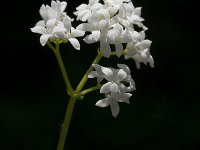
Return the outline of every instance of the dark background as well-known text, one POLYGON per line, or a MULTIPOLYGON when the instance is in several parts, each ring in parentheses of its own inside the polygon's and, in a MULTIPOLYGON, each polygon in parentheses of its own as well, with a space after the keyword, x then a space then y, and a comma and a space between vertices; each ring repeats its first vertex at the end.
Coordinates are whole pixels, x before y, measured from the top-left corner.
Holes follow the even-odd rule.
MULTIPOLYGON (((133 94, 130 105, 120 103, 120 113, 115 120, 111 115, 110 107, 102 109, 95 106, 96 101, 104 97, 97 92, 85 96, 84 100, 77 102, 73 116, 66 145, 67 150, 99 149, 150 150, 200 150, 200 110, 199 81, 200 75, 198 62, 199 62, 199 6, 200 2, 197 0, 170 0, 166 1, 156 0, 133 0, 134 6, 143 6, 142 16, 146 19, 144 23, 149 29, 147 32, 147 38, 153 41, 151 48, 151 52, 155 60, 155 69, 148 66, 142 65, 140 70, 137 70, 132 60, 124 61, 122 58, 118 60, 114 56, 110 59, 103 59, 101 64, 116 67, 116 63, 125 63, 129 65, 132 71, 132 76, 135 80, 137 89, 133 94)), ((65 91, 65 87, 55 57, 48 47, 42 47, 39 42, 39 35, 30 32, 30 30, 40 18, 38 11, 42 4, 46 4, 50 5, 50 0, 20 0, 16 1, 8 1, 1 3, 1 26, 0 74, 0 150, 11 150, 15 149, 26 150, 54 150, 56 149, 59 132, 65 112, 68 97, 65 91)), ((98 46, 97 44, 88 45, 82 42, 81 45, 81 51, 74 50, 70 44, 63 45, 61 52, 71 80, 73 81, 73 85, 77 85, 82 76, 95 57, 98 46)), ((75 0, 68 1, 67 12, 72 18, 76 6, 87 1, 75 0)), ((95 84, 91 80, 90 85, 95 84)))

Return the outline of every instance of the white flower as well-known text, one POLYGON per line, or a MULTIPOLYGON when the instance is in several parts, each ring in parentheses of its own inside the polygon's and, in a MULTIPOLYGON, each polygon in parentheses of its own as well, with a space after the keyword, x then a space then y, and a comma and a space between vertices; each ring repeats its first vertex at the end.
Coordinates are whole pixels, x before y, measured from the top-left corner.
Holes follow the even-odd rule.
POLYGON ((104 99, 99 100, 96 104, 96 106, 103 107, 107 107, 109 104, 111 107, 112 114, 115 118, 118 115, 119 111, 119 107, 118 102, 124 102, 129 103, 129 98, 133 95, 128 92, 130 92, 136 89, 135 86, 134 80, 132 79, 130 74, 130 70, 128 66, 123 64, 118 64, 118 67, 121 69, 116 69, 104 67, 96 64, 93 64, 93 68, 94 67, 96 71, 92 71, 88 77, 91 78, 97 77, 98 82, 102 82, 103 79, 106 79, 108 82, 102 85, 100 92, 101 93, 105 94, 106 98, 104 99))
MULTIPOLYGON (((101 107, 106 107, 110 105, 111 109, 111 110, 113 117, 117 117, 118 113, 119 115, 119 110, 120 110, 118 102, 124 102, 129 103, 129 98, 133 95, 129 93, 123 93, 111 92, 111 93, 107 95, 105 99, 102 99, 98 101, 97 102, 95 105, 101 107)), ((114 89, 115 84, 111 86, 110 85, 110 89, 114 89)))
POLYGON ((140 63, 143 62, 145 64, 149 63, 151 67, 154 67, 154 62, 153 58, 150 53, 150 48, 152 41, 148 40, 145 40, 145 33, 143 30, 141 33, 140 31, 141 39, 139 41, 135 42, 131 42, 127 44, 128 54, 125 58, 127 59, 129 58, 133 58, 135 61, 136 65, 139 70, 140 67, 140 63))
POLYGON ((71 22, 71 18, 67 16, 66 16, 63 21, 64 22, 59 22, 59 24, 54 28, 52 32, 54 36, 58 37, 56 38, 62 40, 63 42, 67 42, 69 40, 72 45, 75 49, 80 50, 80 44, 78 40, 75 38, 78 37, 82 36, 86 33, 83 31, 81 31, 72 27, 71 22))
POLYGON ((47 5, 46 6, 43 4, 40 9, 39 12, 40 14, 43 19, 44 20, 46 21, 50 19, 58 19, 56 20, 62 21, 63 19, 66 15, 67 14, 63 11, 65 10, 67 6, 67 2, 63 1, 65 2, 61 2, 58 0, 55 2, 56 1, 51 1, 51 7, 47 5))
POLYGON ((92 12, 94 12, 100 9, 101 7, 102 9, 102 4, 99 3, 99 0, 89 0, 89 4, 88 5, 86 4, 82 4, 76 8, 77 11, 73 13, 77 16, 77 20, 85 21, 89 19, 88 18, 91 16, 92 12))
POLYGON ((116 53, 117 56, 120 57, 124 49, 123 48, 122 42, 123 43, 127 43, 131 41, 132 39, 131 35, 127 29, 124 30, 122 25, 121 25, 118 23, 113 25, 111 30, 108 31, 108 38, 109 44, 113 44, 115 45, 116 53))
POLYGON ((78 40, 74 37, 79 37, 84 35, 85 33, 86 32, 82 31, 76 29, 72 27, 71 23, 72 19, 68 16, 66 16, 63 20, 63 22, 59 21, 55 19, 52 19, 48 20, 45 24, 45 21, 41 21, 37 23, 35 27, 31 28, 31 30, 32 32, 42 34, 40 38, 40 43, 41 43, 43 47, 47 42, 49 40, 53 42, 57 41, 58 40, 62 40, 60 41, 66 42, 69 40, 73 47, 78 50, 80 49, 80 44, 78 40))
POLYGON ((108 10, 109 10, 111 16, 114 16, 116 14, 120 7, 123 3, 124 2, 129 2, 132 0, 103 0, 105 4, 106 5, 108 10))
POLYGON ((123 3, 123 6, 122 4, 119 10, 119 12, 117 16, 119 20, 122 24, 126 26, 131 26, 132 28, 132 24, 138 25, 138 26, 143 28, 143 30, 147 30, 148 28, 143 25, 142 21, 144 21, 144 20, 141 16, 140 18, 141 12, 142 7, 141 9, 141 7, 137 7, 135 8, 132 2, 128 2, 130 3, 123 3))
POLYGON ((51 19, 47 21, 45 25, 45 21, 41 21, 37 23, 35 27, 31 28, 31 31, 35 33, 42 34, 40 38, 40 42, 43 47, 47 42, 47 41, 50 39, 48 38, 53 39, 53 37, 52 30, 53 30, 55 26, 57 21, 55 20, 57 19, 51 19))

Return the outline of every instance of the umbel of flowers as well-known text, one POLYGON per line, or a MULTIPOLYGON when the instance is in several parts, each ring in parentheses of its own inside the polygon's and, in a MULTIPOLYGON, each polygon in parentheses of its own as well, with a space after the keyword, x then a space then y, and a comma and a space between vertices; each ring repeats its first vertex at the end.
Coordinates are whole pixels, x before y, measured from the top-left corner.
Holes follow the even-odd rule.
POLYGON ((143 23, 144 20, 141 16, 141 7, 134 7, 133 3, 129 0, 103 0, 103 4, 98 0, 89 0, 89 4, 82 4, 76 8, 74 15, 77 17, 74 19, 70 18, 65 11, 68 3, 64 1, 62 2, 58 1, 51 1, 51 6, 47 5, 42 5, 39 12, 43 20, 38 21, 31 31, 35 33, 41 34, 40 39, 41 46, 48 45, 55 54, 64 80, 66 85, 66 90, 70 97, 65 118, 62 126, 60 140, 59 138, 58 150, 62 150, 63 148, 75 102, 86 94, 96 90, 100 90, 100 93, 104 94, 105 98, 97 101, 95 106, 104 107, 110 106, 112 114, 115 118, 119 113, 119 107, 118 102, 122 102, 129 103, 129 99, 133 95, 129 92, 136 90, 134 81, 131 76, 131 72, 128 66, 124 64, 117 64, 118 69, 111 68, 107 66, 105 67, 99 65, 100 60, 104 57, 108 58, 114 55, 118 57, 122 56, 126 59, 134 59, 137 68, 139 69, 141 63, 148 64, 152 67, 154 67, 154 60, 150 53, 150 48, 152 41, 146 39, 145 32, 148 28, 143 23), (98 51, 97 56, 85 74, 76 88, 72 87, 60 54, 59 45, 62 43, 68 43, 68 40, 76 50, 80 50, 80 44, 77 37, 82 37, 86 36, 82 39, 88 44, 93 43, 98 43, 98 51), (93 87, 83 90, 84 86, 88 79, 89 78, 97 78, 97 85, 93 87), (76 27, 73 27, 72 24, 75 19, 83 22, 76 27), (110 45, 114 45, 114 49, 111 49, 110 45), (135 25, 139 31, 134 30, 135 25))

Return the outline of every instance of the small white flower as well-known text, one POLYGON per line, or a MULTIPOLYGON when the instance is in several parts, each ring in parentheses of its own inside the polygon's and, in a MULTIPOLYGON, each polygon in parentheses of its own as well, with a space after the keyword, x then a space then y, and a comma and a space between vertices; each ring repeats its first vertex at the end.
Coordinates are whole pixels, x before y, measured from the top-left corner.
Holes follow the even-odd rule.
POLYGON ((67 14, 63 11, 65 10, 67 6, 67 2, 63 1, 65 2, 61 2, 58 0, 55 2, 56 1, 51 1, 51 7, 47 5, 46 6, 43 4, 40 9, 39 12, 40 14, 43 19, 44 20, 46 21, 50 19, 58 19, 56 20, 62 21, 63 19, 66 15, 67 14))
POLYGON ((85 22, 87 20, 89 20, 87 19, 91 16, 92 12, 94 12, 98 10, 103 7, 102 4, 99 3, 99 0, 89 0, 89 4, 88 5, 86 4, 82 4, 76 8, 77 11, 73 13, 77 16, 77 20, 80 20, 85 22))
POLYGON ((154 67, 154 62, 153 58, 150 53, 150 48, 152 41, 148 40, 145 40, 145 32, 143 31, 141 31, 140 34, 141 39, 139 41, 135 42, 130 42, 127 44, 128 54, 125 58, 127 59, 129 58, 133 58, 135 61, 136 65, 139 70, 140 67, 140 63, 143 62, 145 64, 149 63, 151 67, 154 67))
POLYGON ((144 21, 144 20, 141 16, 140 18, 141 13, 141 9, 143 8, 139 7, 135 8, 132 2, 128 2, 130 3, 122 3, 124 4, 120 6, 122 7, 120 7, 119 12, 117 17, 119 17, 119 20, 123 25, 128 26, 133 26, 130 24, 133 24, 138 25, 138 26, 143 28, 143 30, 147 30, 148 28, 143 25, 142 21, 144 21))
POLYGON ((42 34, 40 38, 40 42, 43 47, 47 42, 49 39, 49 38, 53 39, 53 35, 52 32, 55 26, 57 21, 55 20, 57 19, 51 19, 47 21, 45 25, 45 22, 43 21, 41 21, 37 23, 35 27, 31 28, 31 31, 35 33, 42 34))
POLYGON ((88 77, 91 78, 97 77, 97 81, 98 79, 99 83, 102 82, 103 79, 106 79, 108 82, 102 85, 100 92, 101 93, 105 94, 106 98, 104 99, 99 100, 96 104, 96 106, 103 107, 111 106, 112 115, 115 117, 118 115, 119 111, 119 107, 118 102, 124 102, 129 103, 129 98, 133 95, 128 92, 130 92, 136 89, 135 86, 134 80, 132 79, 130 74, 130 70, 128 66, 123 64, 118 64, 118 67, 121 69, 116 69, 104 67, 96 64, 94 64, 93 67, 94 67, 96 71, 92 71, 89 75, 88 77))
POLYGON ((72 45, 75 49, 80 50, 80 44, 78 40, 75 38, 78 37, 82 36, 86 33, 83 31, 81 31, 72 27, 71 22, 71 18, 67 16, 66 16, 63 21, 64 22, 59 22, 59 23, 54 29, 52 32, 56 37, 64 42, 67 42, 69 40, 72 45))

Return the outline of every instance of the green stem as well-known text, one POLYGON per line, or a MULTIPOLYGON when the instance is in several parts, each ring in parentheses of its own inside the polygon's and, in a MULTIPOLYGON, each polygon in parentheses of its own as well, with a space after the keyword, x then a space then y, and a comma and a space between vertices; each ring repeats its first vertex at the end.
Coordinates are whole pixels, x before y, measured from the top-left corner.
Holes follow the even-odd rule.
POLYGON ((56 47, 54 48, 50 42, 47 43, 50 48, 51 48, 55 55, 61 71, 62 75, 63 78, 67 89, 67 91, 69 95, 73 95, 73 91, 74 91, 72 87, 67 73, 65 67, 63 63, 62 58, 60 54, 59 47, 59 43, 56 43, 56 47))
MULTIPOLYGON (((77 92, 75 93, 79 93, 80 92, 87 81, 88 80, 88 76, 93 69, 92 65, 91 65, 87 71, 86 72, 82 79, 78 85, 75 91, 77 92)), ((104 55, 100 52, 98 52, 98 54, 92 64, 96 64, 98 64, 101 59, 103 56, 104 55)))
POLYGON ((80 95, 84 95, 99 89, 101 88, 101 85, 99 84, 95 86, 82 91, 81 93, 80 91, 80 95))
POLYGON ((69 80, 68 75, 66 71, 65 67, 63 63, 62 58, 60 54, 59 47, 59 43, 56 43, 56 47, 54 47, 49 41, 47 44, 51 49, 54 53, 58 62, 58 64, 60 68, 62 75, 63 78, 65 83, 67 92, 70 96, 70 99, 68 103, 66 112, 63 124, 62 125, 61 131, 58 143, 57 150, 63 150, 65 143, 66 138, 68 133, 69 126, 73 111, 76 100, 76 98, 74 96, 74 89, 73 89, 69 80))
POLYGON ((70 122, 73 112, 74 107, 76 100, 74 97, 70 97, 70 99, 68 103, 67 110, 65 116, 64 121, 62 125, 61 133, 59 138, 58 147, 57 145, 57 150, 63 150, 64 148, 65 142, 67 135, 70 123, 70 122))

